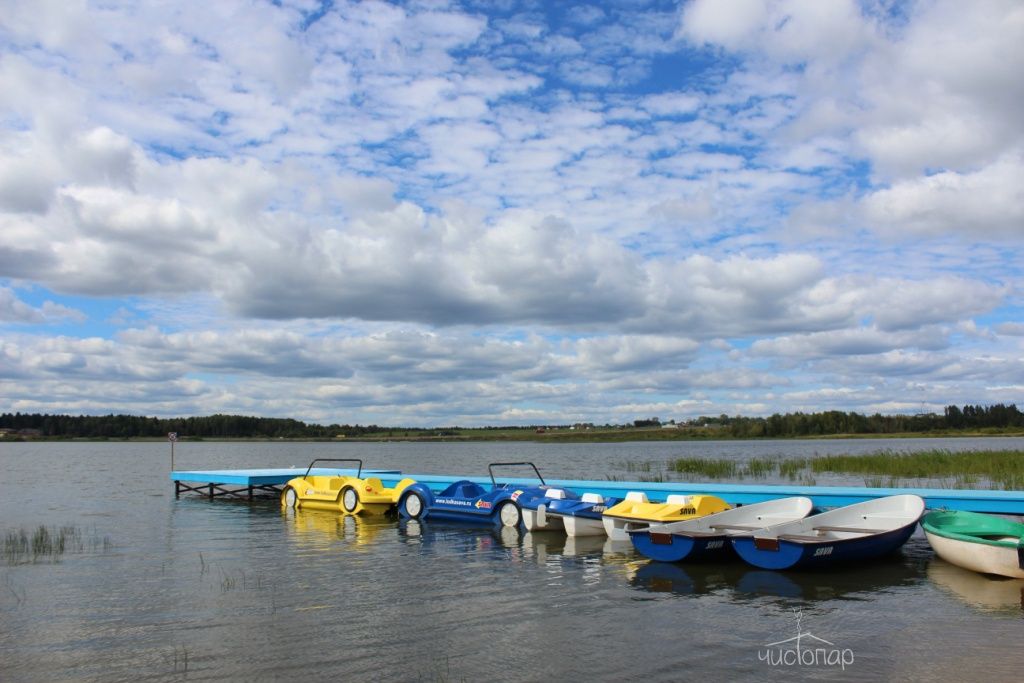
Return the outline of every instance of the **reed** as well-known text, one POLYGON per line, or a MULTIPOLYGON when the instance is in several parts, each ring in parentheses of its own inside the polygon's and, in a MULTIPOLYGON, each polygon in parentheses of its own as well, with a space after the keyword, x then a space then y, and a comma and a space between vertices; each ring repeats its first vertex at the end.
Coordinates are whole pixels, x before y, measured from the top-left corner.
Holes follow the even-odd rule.
POLYGON ((742 476, 748 476, 756 478, 765 478, 776 471, 778 467, 778 461, 770 458, 753 458, 747 462, 742 472, 742 476))
POLYGON ((889 477, 890 481, 912 479, 950 480, 954 488, 971 488, 981 484, 1008 490, 1019 489, 1024 483, 1024 451, 1014 450, 998 450, 954 452, 940 449, 915 452, 898 452, 887 449, 863 455, 840 455, 822 456, 811 461, 811 471, 816 472, 847 473, 889 477))
POLYGON ((796 459, 778 461, 778 467, 779 475, 785 477, 791 481, 797 480, 808 468, 809 462, 806 458, 800 458, 796 459))
POLYGON ((668 462, 668 469, 675 472, 701 475, 711 478, 723 478, 737 475, 737 466, 735 462, 722 460, 716 460, 704 458, 678 458, 668 462))
POLYGON ((60 562, 65 553, 72 552, 97 551, 108 552, 113 546, 108 536, 100 537, 94 530, 89 536, 85 536, 79 527, 70 525, 56 526, 40 525, 30 533, 24 529, 8 530, 5 534, 3 544, 3 555, 5 563, 9 565, 47 562, 52 563, 60 562))
POLYGON ((624 466, 627 472, 648 472, 652 471, 653 465, 652 461, 625 461, 624 466))

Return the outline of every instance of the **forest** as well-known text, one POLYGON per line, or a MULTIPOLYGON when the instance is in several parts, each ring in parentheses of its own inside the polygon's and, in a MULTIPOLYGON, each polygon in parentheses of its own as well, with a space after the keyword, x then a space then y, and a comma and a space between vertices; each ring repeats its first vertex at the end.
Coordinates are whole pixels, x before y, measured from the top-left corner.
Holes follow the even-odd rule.
MULTIPOLYGON (((269 438, 303 439, 364 438, 521 438, 542 439, 547 435, 565 434, 574 427, 567 425, 539 425, 469 429, 454 427, 432 429, 331 424, 327 425, 310 424, 294 419, 215 414, 201 417, 163 418, 132 415, 78 415, 3 413, 0 417, 0 434, 5 438, 88 438, 99 439, 166 438, 172 431, 184 439, 269 438)), ((1016 404, 947 406, 942 414, 888 415, 835 411, 777 414, 766 417, 721 416, 700 418, 672 424, 672 431, 657 418, 636 420, 632 425, 586 426, 590 435, 626 431, 638 434, 646 432, 658 438, 724 437, 729 438, 784 438, 838 435, 889 435, 938 432, 942 433, 1024 429, 1024 414, 1014 405, 1016 404)))

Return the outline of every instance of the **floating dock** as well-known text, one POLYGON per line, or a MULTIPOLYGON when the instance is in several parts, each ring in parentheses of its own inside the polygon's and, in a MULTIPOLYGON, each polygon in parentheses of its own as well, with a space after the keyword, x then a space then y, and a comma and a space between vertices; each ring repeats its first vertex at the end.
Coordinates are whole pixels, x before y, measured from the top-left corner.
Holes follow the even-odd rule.
MULTIPOLYGON (((297 468, 276 469, 219 470, 172 471, 170 476, 175 485, 175 494, 177 498, 183 492, 197 492, 210 498, 221 497, 231 497, 253 499, 255 492, 279 494, 284 484, 293 478, 306 474, 306 470, 297 468)), ((322 475, 339 474, 343 476, 356 476, 360 473, 357 469, 314 468, 309 471, 309 475, 322 475)), ((362 475, 384 478, 399 475, 400 471, 390 470, 364 470, 362 475)))
MULTIPOLYGON (((544 480, 551 487, 571 489, 579 493, 594 492, 606 497, 624 497, 628 491, 642 491, 652 500, 665 500, 669 494, 709 494, 721 497, 731 505, 748 504, 790 496, 805 496, 811 498, 817 508, 828 509, 898 494, 915 494, 925 499, 927 508, 955 510, 1010 515, 1024 515, 1024 491, 841 487, 756 484, 746 485, 678 482, 631 482, 596 480, 544 480)), ((253 499, 255 492, 277 494, 288 480, 306 473, 303 468, 281 469, 174 471, 169 475, 175 486, 175 496, 191 491, 212 498, 226 496, 253 499)), ((458 480, 469 480, 488 487, 491 483, 490 477, 464 477, 453 475, 428 475, 406 474, 393 470, 363 470, 362 475, 379 477, 385 487, 393 487, 404 476, 425 484, 437 493, 458 480)), ((327 474, 338 473, 344 476, 357 476, 356 469, 314 468, 310 474, 327 474)), ((498 483, 541 484, 536 478, 497 478, 498 483)))

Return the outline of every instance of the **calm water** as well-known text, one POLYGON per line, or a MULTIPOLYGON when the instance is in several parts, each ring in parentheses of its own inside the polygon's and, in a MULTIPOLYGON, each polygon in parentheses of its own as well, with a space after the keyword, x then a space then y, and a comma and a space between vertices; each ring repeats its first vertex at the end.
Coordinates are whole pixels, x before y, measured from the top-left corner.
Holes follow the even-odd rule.
MULTIPOLYGON (((0 558, 0 681, 297 679, 446 681, 583 679, 689 681, 712 676, 719 680, 1020 680, 1024 664, 1024 582, 992 580, 953 568, 933 557, 923 537, 914 537, 900 555, 888 561, 838 573, 786 574, 750 570, 741 564, 687 567, 651 564, 620 544, 563 536, 355 519, 314 512, 282 513, 275 501, 241 502, 172 495, 167 444, 98 443, 94 444, 0 444, 0 525, 5 533, 71 524, 81 535, 57 562, 11 564, 0 558), (808 664, 772 664, 763 659, 790 647, 798 628, 820 653, 808 664)), ((489 461, 529 458, 553 478, 625 476, 625 463, 695 455, 737 458, 871 451, 881 448, 1024 448, 1024 439, 746 442, 593 445, 479 444, 178 444, 176 468, 304 467, 314 457, 362 457, 367 465, 425 473, 483 474, 489 461)))

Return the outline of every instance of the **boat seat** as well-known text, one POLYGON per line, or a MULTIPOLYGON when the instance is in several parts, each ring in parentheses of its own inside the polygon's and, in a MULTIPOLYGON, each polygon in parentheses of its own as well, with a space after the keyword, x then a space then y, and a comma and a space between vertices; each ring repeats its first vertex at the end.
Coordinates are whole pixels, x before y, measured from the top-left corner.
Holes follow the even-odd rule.
POLYGON ((649 502, 647 495, 641 491, 631 491, 626 494, 625 500, 632 502, 643 503, 649 502))
POLYGON ((564 500, 566 497, 566 492, 562 489, 547 489, 545 492, 545 497, 551 499, 564 500))
POLYGON ((440 495, 454 497, 473 498, 481 496, 485 493, 485 488, 474 482, 458 482, 443 490, 440 495))
POLYGON ((885 531, 885 529, 875 528, 863 528, 839 526, 829 526, 816 526, 812 529, 816 531, 835 532, 866 533, 876 533, 880 531, 885 531))
POLYGON ((605 502, 604 498, 600 494, 587 492, 582 495, 581 500, 583 503, 602 504, 605 502))
POLYGON ((690 504, 690 495, 672 494, 667 497, 666 503, 670 504, 681 505, 685 506, 690 504))
POLYGON ((836 539, 830 539, 824 536, 815 536, 796 534, 781 534, 776 537, 780 540, 800 541, 807 542, 825 542, 836 539))
POLYGON ((373 477, 371 478, 365 478, 364 483, 365 487, 369 487, 374 489, 374 491, 379 491, 384 488, 382 482, 379 478, 373 477))

